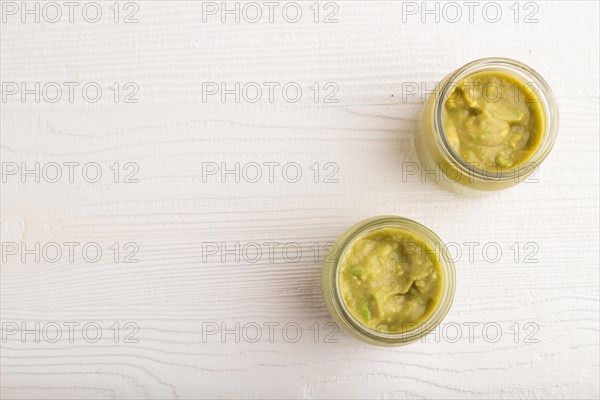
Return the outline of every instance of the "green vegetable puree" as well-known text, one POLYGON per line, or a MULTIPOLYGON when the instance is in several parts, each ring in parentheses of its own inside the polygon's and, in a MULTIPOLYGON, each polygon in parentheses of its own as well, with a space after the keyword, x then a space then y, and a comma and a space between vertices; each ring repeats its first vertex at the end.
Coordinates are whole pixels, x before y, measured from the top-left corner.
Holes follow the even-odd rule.
POLYGON ((353 242, 347 250, 340 266, 339 279, 339 286, 344 303, 351 314, 363 325, 383 333, 398 333, 408 330, 425 321, 432 313, 439 301, 441 290, 441 267, 436 255, 423 240, 406 231, 395 228, 381 228, 366 234, 353 242))
POLYGON ((466 162, 486 170, 497 171, 514 169, 528 160, 540 145, 544 124, 543 112, 533 86, 524 83, 511 76, 497 72, 479 72, 466 77, 455 86, 445 103, 442 120, 446 135, 451 145, 466 162))

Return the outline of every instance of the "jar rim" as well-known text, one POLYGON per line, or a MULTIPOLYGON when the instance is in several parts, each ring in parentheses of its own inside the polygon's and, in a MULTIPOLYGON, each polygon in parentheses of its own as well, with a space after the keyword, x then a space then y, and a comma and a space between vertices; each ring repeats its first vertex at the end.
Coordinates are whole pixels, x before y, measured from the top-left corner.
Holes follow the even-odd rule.
POLYGON ((475 60, 454 71, 444 79, 444 83, 436 93, 433 121, 433 126, 437 133, 435 136, 437 145, 446 158, 450 159, 457 168, 472 179, 477 179, 487 181, 502 181, 513 180, 518 181, 525 178, 535 171, 551 151, 558 133, 558 107, 556 99, 547 81, 536 70, 521 62, 513 59, 500 57, 490 57, 475 60), (445 102, 455 84, 465 77, 485 70, 504 70, 528 79, 538 89, 534 95, 540 103, 541 109, 544 114, 545 125, 541 143, 536 152, 521 165, 514 169, 493 171, 480 168, 464 160, 450 143, 443 127, 443 111, 445 102))
POLYGON ((421 224, 410 219, 396 216, 385 215, 367 219, 355 224, 343 234, 329 262, 334 263, 330 273, 330 283, 332 287, 333 304, 338 314, 353 329, 362 336, 377 342, 392 344, 405 344, 419 339, 435 328, 447 314, 453 302, 455 289, 455 269, 454 264, 448 255, 446 247, 440 238, 428 228, 421 224), (341 262, 350 246, 355 240, 367 233, 387 227, 393 227, 401 229, 413 234, 424 241, 432 248, 436 255, 440 264, 442 272, 442 292, 439 300, 433 312, 422 323, 411 329, 398 333, 383 333, 370 328, 359 322, 348 309, 340 293, 339 280, 339 270, 341 262))

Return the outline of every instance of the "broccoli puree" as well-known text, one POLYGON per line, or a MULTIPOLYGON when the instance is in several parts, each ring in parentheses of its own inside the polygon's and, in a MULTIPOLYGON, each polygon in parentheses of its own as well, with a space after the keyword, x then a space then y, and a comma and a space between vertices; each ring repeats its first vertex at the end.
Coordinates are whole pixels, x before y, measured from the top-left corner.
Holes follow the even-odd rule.
POLYGON ((467 162, 484 170, 499 171, 515 169, 529 159, 541 143, 544 121, 542 109, 533 87, 522 82, 511 76, 498 72, 478 72, 464 78, 454 87, 445 103, 442 120, 445 133, 452 147, 467 162))
POLYGON ((436 254, 423 240, 406 231, 396 228, 381 228, 368 233, 356 239, 349 247, 340 265, 339 286, 344 303, 349 312, 361 323, 370 328, 383 333, 398 333, 408 330, 425 321, 432 313, 439 301, 441 290, 441 267, 436 254))

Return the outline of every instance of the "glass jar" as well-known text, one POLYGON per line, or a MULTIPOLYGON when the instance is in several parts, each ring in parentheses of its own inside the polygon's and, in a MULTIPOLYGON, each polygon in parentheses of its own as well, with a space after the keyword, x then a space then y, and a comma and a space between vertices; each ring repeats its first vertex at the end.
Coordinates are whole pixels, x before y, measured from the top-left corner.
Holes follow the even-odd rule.
POLYGON ((412 220, 395 216, 381 216, 365 220, 353 226, 342 235, 334 245, 324 264, 323 275, 323 291, 327 306, 337 324, 349 334, 367 343, 384 346, 398 346, 415 341, 423 337, 437 326, 447 314, 453 301, 455 289, 455 269, 444 244, 438 236, 426 227, 412 220), (355 241, 369 233, 382 228, 395 228, 415 236, 423 241, 435 254, 440 266, 441 274, 441 290, 438 303, 427 319, 417 326, 400 333, 382 333, 365 326, 358 321, 351 313, 347 307, 341 295, 339 274, 342 261, 347 251, 355 241))
POLYGON ((515 60, 504 58, 485 58, 471 62, 448 75, 440 83, 426 101, 417 125, 414 139, 417 154, 421 162, 422 178, 440 182, 452 190, 465 193, 482 190, 489 191, 509 188, 525 180, 538 170, 540 164, 548 155, 554 144, 558 129, 558 107, 554 96, 547 82, 535 71, 526 65, 515 60), (539 101, 543 124, 541 141, 529 158, 515 168, 508 170, 492 170, 479 168, 465 161, 451 145, 445 132, 442 119, 445 102, 451 94, 456 84, 466 77, 479 72, 496 72, 509 76, 530 89, 536 101, 539 101))

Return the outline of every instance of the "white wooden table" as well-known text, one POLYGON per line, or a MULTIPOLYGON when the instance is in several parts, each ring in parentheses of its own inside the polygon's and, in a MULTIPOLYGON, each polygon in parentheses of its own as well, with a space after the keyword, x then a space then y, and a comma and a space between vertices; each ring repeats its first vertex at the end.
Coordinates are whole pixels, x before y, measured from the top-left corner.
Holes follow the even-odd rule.
POLYGON ((238 4, 239 15, 224 13, 220 2, 154 1, 38 4, 39 24, 34 1, 23 14, 21 2, 2 1, 1 52, 2 263, 1 268, 1 398, 597 398, 599 394, 599 9, 597 1, 475 4, 469 21, 469 5, 438 3, 439 16, 424 13, 420 2, 302 2, 300 17, 293 2, 238 4), (422 100, 415 88, 431 89, 445 74, 471 60, 488 56, 512 57, 533 66, 549 81, 559 101, 561 124, 556 146, 531 183, 479 198, 460 197, 406 172, 417 161, 411 139, 422 100), (438 233, 454 252, 458 276, 455 303, 441 328, 424 342, 393 349, 364 345, 334 327, 321 295, 321 267, 326 247, 355 221, 386 213, 415 219, 438 233))

